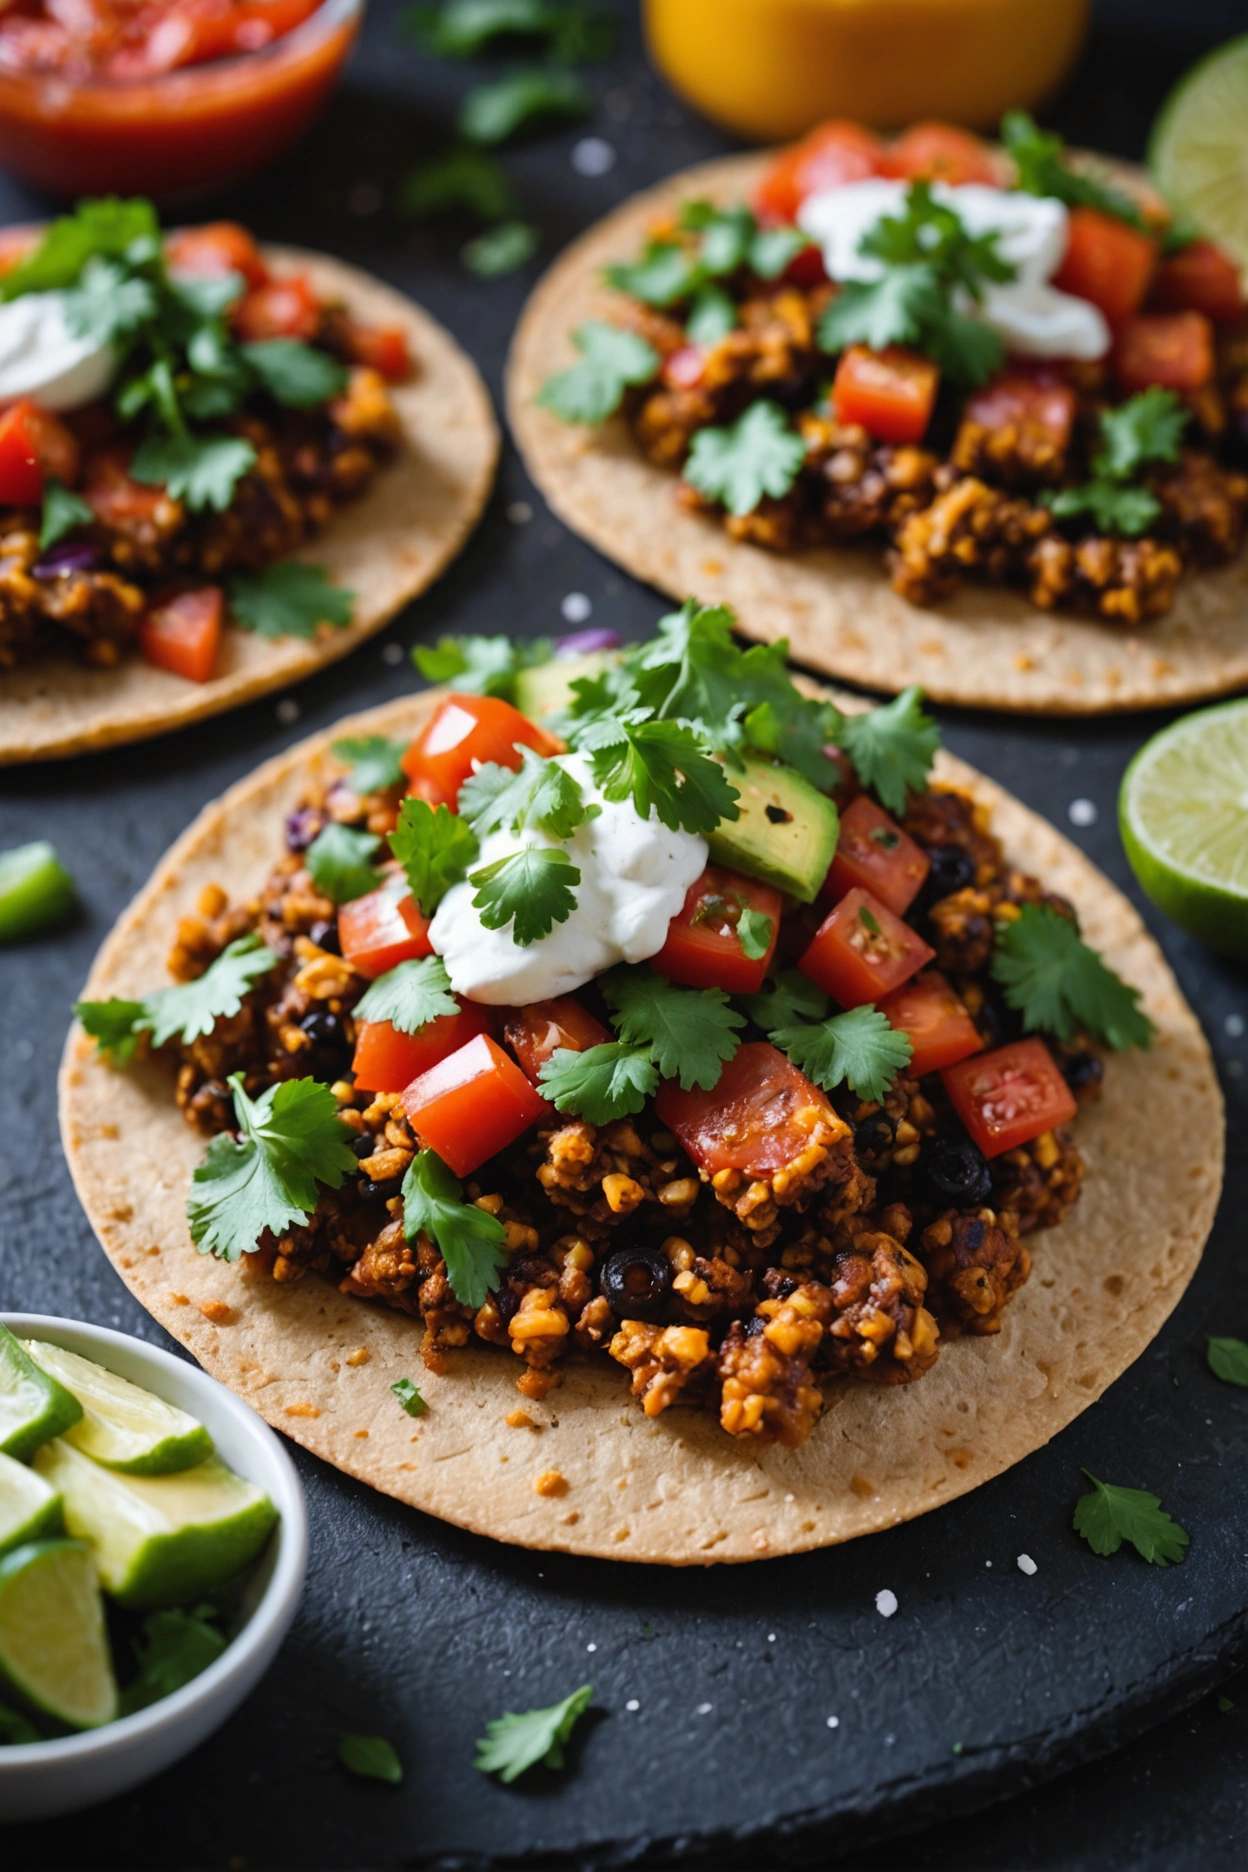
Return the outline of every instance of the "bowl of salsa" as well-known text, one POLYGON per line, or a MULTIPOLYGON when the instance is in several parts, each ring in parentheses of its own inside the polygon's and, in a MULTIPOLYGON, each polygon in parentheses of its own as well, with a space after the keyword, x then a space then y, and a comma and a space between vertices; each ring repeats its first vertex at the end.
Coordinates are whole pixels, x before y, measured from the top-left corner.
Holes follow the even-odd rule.
POLYGON ((252 173, 278 155, 314 121, 333 88, 356 38, 364 0, 85 0, 70 7, 64 0, 19 0, 0 14, 0 167, 52 194, 141 193, 165 199, 216 187, 252 173))

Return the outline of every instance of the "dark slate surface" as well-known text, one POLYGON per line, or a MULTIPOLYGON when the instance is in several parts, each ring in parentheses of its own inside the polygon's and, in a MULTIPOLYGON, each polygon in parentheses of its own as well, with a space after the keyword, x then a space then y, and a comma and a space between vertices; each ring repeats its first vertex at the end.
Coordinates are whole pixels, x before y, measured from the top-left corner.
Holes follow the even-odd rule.
MULTIPOLYGON (((424 1519, 295 1451, 312 1509, 312 1569, 300 1617, 275 1669, 225 1732, 146 1789, 86 1816, 11 1831, 0 1849, 14 1867, 309 1867, 455 1863, 752 1865, 840 1859, 878 1868, 1091 1868, 1111 1872, 1242 1866, 1248 1819, 1248 1678, 1223 1682, 1248 1653, 1248 1397, 1216 1382, 1202 1364, 1206 1331, 1248 1331, 1248 1276, 1241 1243, 1248 1170, 1234 1142, 1226 1200, 1198 1280, 1155 1345, 1100 1403, 1043 1452, 941 1513, 841 1550, 734 1570, 670 1574, 507 1550, 424 1519), (506 1791, 472 1770, 473 1741, 493 1714, 553 1700, 590 1679, 596 1706, 574 1744, 571 1773, 506 1791), (1069 1530, 1082 1464, 1109 1479, 1156 1489, 1193 1536, 1184 1566, 1152 1570, 1129 1552, 1099 1560, 1069 1530), (384 1732, 397 1743, 408 1773, 402 1791, 346 1781, 331 1765, 342 1730, 384 1732), (882 1587, 900 1600, 888 1622, 874 1608, 882 1587), (1240 1709, 1223 1713, 1210 1693, 1219 1684, 1240 1709)), ((402 691, 412 678, 385 650, 453 630, 552 630, 565 593, 587 593, 595 621, 643 636, 662 607, 547 517, 511 453, 483 527, 451 574, 380 641, 297 691, 298 727, 272 698, 171 739, 72 764, 0 774, 0 846, 50 835, 79 881, 83 909, 70 929, 0 961, 0 1305, 90 1317, 158 1341, 162 1336, 109 1270, 78 1210, 57 1144, 52 1078, 71 1000, 107 927, 200 805, 296 735, 402 691)), ((385 203, 405 164, 437 143, 463 76, 396 47, 391 6, 375 7, 350 83, 313 145, 221 206, 273 236, 316 244, 370 267, 419 297, 468 344, 497 393, 506 340, 532 274, 482 286, 461 274, 445 237, 395 221, 385 203)), ((729 144, 667 97, 647 75, 631 25, 619 57, 591 75, 617 166, 595 181, 573 172, 571 131, 509 158, 544 233, 543 257, 635 187, 729 144)), ((1070 727, 943 713, 950 745, 1064 826, 1077 798, 1097 809, 1073 834, 1119 883, 1133 890, 1114 830, 1113 798, 1127 758, 1155 720, 1070 727)), ((1109 0, 1082 67, 1054 115, 1071 136, 1132 155, 1171 76, 1218 31, 1220 0, 1182 10, 1190 33, 1160 32, 1177 9, 1109 0)), ((1245 1124, 1246 976, 1150 918, 1215 1044, 1237 1141, 1245 1124)), ((39 207, 0 184, 0 219, 39 207)))

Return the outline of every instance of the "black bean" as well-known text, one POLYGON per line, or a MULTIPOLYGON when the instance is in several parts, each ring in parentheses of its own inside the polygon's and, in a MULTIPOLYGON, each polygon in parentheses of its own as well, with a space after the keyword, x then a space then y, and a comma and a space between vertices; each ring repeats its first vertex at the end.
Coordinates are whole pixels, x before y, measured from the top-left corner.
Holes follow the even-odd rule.
POLYGON ((969 854, 958 845, 942 845, 930 848, 927 853, 931 867, 922 891, 922 901, 926 906, 974 884, 976 872, 975 862, 969 854))
POLYGON ((358 1158, 363 1159, 372 1155, 375 1147, 374 1139, 371 1134, 363 1133, 352 1140, 350 1148, 358 1158))
POLYGON ((672 1277, 671 1265, 660 1249, 638 1245, 617 1249, 604 1264, 599 1275, 600 1290, 617 1319, 653 1317, 661 1308, 670 1290, 672 1277))
POLYGON ((403 1179, 397 1176, 381 1181, 360 1180, 357 1187, 360 1200, 368 1205, 381 1205, 401 1193, 403 1179))
POLYGON ((314 1049, 327 1048, 342 1048, 345 1044, 345 1033, 341 1019, 327 1010, 314 1009, 303 1017, 299 1023, 300 1028, 309 1038, 314 1049))
POLYGON ((311 941, 326 952, 341 955, 341 947, 336 918, 331 921, 318 921, 313 924, 308 932, 311 941))
POLYGON ((1103 1078, 1103 1063, 1098 1057, 1086 1052, 1080 1052, 1069 1057, 1063 1067, 1063 1075, 1069 1087, 1076 1095, 1099 1087, 1103 1078))
POLYGON ((968 1137, 948 1136, 937 1140, 924 1148, 917 1163, 915 1181, 918 1192, 938 1207, 974 1207, 987 1201, 991 1188, 990 1173, 984 1156, 968 1137))
POLYGON ((880 1111, 856 1123, 853 1128, 855 1152, 860 1159, 877 1156, 890 1150, 895 1140, 894 1124, 885 1112, 880 1111))

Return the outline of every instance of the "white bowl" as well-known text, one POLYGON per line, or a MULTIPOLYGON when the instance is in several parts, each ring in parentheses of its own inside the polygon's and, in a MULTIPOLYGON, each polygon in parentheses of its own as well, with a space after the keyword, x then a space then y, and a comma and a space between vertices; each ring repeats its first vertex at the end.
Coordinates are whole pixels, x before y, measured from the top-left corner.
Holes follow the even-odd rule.
POLYGON ((301 1483, 279 1439, 250 1408, 194 1365, 133 1337, 85 1323, 39 1315, 0 1314, 0 1320, 18 1337, 44 1339, 93 1360, 185 1410, 205 1424, 224 1463, 266 1491, 281 1517, 247 1587, 244 1624, 221 1656, 189 1684, 147 1708, 101 1728, 48 1741, 0 1747, 0 1822, 64 1814, 122 1793, 183 1757, 227 1720, 267 1670, 292 1621, 304 1581, 307 1552, 307 1518, 301 1483))

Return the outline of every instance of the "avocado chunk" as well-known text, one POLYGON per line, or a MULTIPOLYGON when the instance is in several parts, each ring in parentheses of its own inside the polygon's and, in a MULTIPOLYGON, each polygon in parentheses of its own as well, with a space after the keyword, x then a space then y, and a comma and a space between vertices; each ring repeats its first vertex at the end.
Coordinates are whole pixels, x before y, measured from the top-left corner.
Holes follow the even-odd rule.
POLYGON ((745 758, 743 769, 728 766, 728 778, 739 794, 737 821, 722 821, 708 840, 712 860, 771 884, 807 903, 814 901, 832 863, 838 839, 839 817, 836 805, 793 769, 755 758, 745 758))
POLYGON ((604 651, 555 658, 545 663, 518 670, 514 680, 515 707, 535 723, 547 722, 565 712, 573 700, 571 685, 578 679, 596 677, 605 668, 619 660, 617 652, 604 651))
POLYGON ((63 1432, 82 1417, 82 1406, 65 1387, 44 1371, 6 1328, 0 1324, 0 1451, 21 1461, 28 1461, 41 1444, 63 1432))

